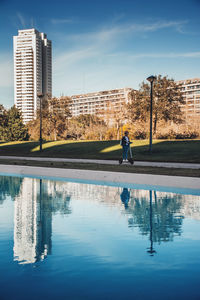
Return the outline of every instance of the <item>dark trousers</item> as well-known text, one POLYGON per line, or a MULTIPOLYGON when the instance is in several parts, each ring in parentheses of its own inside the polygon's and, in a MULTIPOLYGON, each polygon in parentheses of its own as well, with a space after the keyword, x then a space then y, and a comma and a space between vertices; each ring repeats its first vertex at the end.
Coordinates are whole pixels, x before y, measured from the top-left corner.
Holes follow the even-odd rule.
POLYGON ((123 159, 127 160, 128 156, 129 145, 123 145, 123 159))

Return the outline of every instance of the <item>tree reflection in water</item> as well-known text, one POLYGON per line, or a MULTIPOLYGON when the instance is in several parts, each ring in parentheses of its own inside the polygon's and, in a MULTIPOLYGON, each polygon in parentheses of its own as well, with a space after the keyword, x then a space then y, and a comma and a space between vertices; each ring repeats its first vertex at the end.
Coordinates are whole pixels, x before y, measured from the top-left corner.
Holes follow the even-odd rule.
POLYGON ((150 244, 148 251, 149 255, 154 255, 155 251, 154 247, 156 243, 173 241, 175 235, 181 235, 183 217, 180 212, 184 205, 182 195, 152 191, 137 190, 125 188, 123 189, 114 187, 54 181, 29 178, 9 177, 2 175, 0 183, 5 188, 0 190, 0 202, 3 202, 6 196, 10 195, 15 200, 14 231, 14 256, 18 262, 31 263, 41 260, 51 253, 52 216, 57 213, 67 215, 72 213, 70 203, 72 198, 84 198, 101 203, 106 203, 110 205, 119 205, 119 200, 124 206, 124 214, 128 216, 128 225, 130 228, 137 227, 141 235, 149 236, 150 244))
POLYGON ((19 177, 1 176, 0 177, 0 204, 3 204, 4 200, 5 200, 6 196, 11 196, 12 199, 14 199, 19 193, 22 181, 23 181, 23 179, 19 177))
POLYGON ((128 223, 129 227, 138 227, 141 234, 144 235, 149 235, 150 241, 150 247, 148 251, 152 256, 155 252, 153 247, 153 243, 159 243, 164 242, 173 241, 174 236, 180 236, 182 232, 182 222, 184 217, 180 213, 182 206, 182 200, 181 195, 172 194, 161 193, 159 197, 157 196, 157 192, 150 190, 148 198, 147 194, 144 196, 137 197, 135 191, 131 189, 130 193, 131 195, 128 208, 125 212, 128 216, 128 223))

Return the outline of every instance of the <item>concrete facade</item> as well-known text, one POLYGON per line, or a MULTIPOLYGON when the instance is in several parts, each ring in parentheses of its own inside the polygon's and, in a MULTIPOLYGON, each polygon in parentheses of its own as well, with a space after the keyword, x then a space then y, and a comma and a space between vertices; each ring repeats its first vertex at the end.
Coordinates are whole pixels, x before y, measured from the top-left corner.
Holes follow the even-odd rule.
POLYGON ((128 95, 133 89, 131 88, 120 88, 122 89, 109 90, 90 93, 77 95, 73 95, 71 96, 71 100, 69 103, 69 108, 72 115, 73 116, 78 116, 82 114, 95 114, 103 116, 107 110, 111 108, 115 109, 119 109, 123 104, 129 102, 128 95))
POLYGON ((24 123, 31 121, 35 116, 37 110, 39 106, 39 99, 37 95, 42 93, 44 96, 47 95, 51 97, 52 93, 52 53, 51 41, 47 39, 47 35, 39 32, 35 29, 29 29, 25 30, 18 30, 18 36, 13 36, 14 54, 14 102, 16 106, 22 113, 24 123))
POLYGON ((182 110, 185 114, 186 118, 200 117, 200 78, 195 78, 193 79, 189 79, 177 81, 177 85, 178 83, 180 86, 181 92, 183 93, 183 97, 185 102, 185 104, 181 106, 182 110))

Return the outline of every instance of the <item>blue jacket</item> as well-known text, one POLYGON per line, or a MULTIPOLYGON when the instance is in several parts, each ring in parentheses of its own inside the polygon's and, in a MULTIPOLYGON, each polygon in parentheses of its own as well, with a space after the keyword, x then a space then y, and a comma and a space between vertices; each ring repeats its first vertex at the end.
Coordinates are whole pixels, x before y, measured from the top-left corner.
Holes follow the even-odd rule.
POLYGON ((128 136, 123 136, 123 137, 120 142, 120 143, 122 146, 129 145, 130 144, 130 140, 129 140, 128 136))

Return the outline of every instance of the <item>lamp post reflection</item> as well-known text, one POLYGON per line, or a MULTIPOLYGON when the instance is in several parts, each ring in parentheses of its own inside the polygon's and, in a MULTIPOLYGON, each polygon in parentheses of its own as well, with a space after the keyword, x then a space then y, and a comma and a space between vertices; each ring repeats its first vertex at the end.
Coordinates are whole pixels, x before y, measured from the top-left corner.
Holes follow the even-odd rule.
POLYGON ((49 203, 46 203, 44 195, 45 191, 43 189, 43 184, 42 179, 40 179, 39 184, 39 197, 40 209, 39 228, 39 233, 38 246, 37 244, 38 250, 38 260, 42 260, 49 254, 51 254, 51 244, 52 224, 52 212, 50 206, 49 208, 49 203))
POLYGON ((155 254, 156 252, 153 247, 153 219, 152 221, 153 217, 152 201, 152 190, 149 191, 150 201, 150 205, 149 203, 150 207, 149 206, 150 210, 150 247, 148 249, 150 250, 146 251, 151 255, 149 256, 154 256, 154 252, 155 254))

